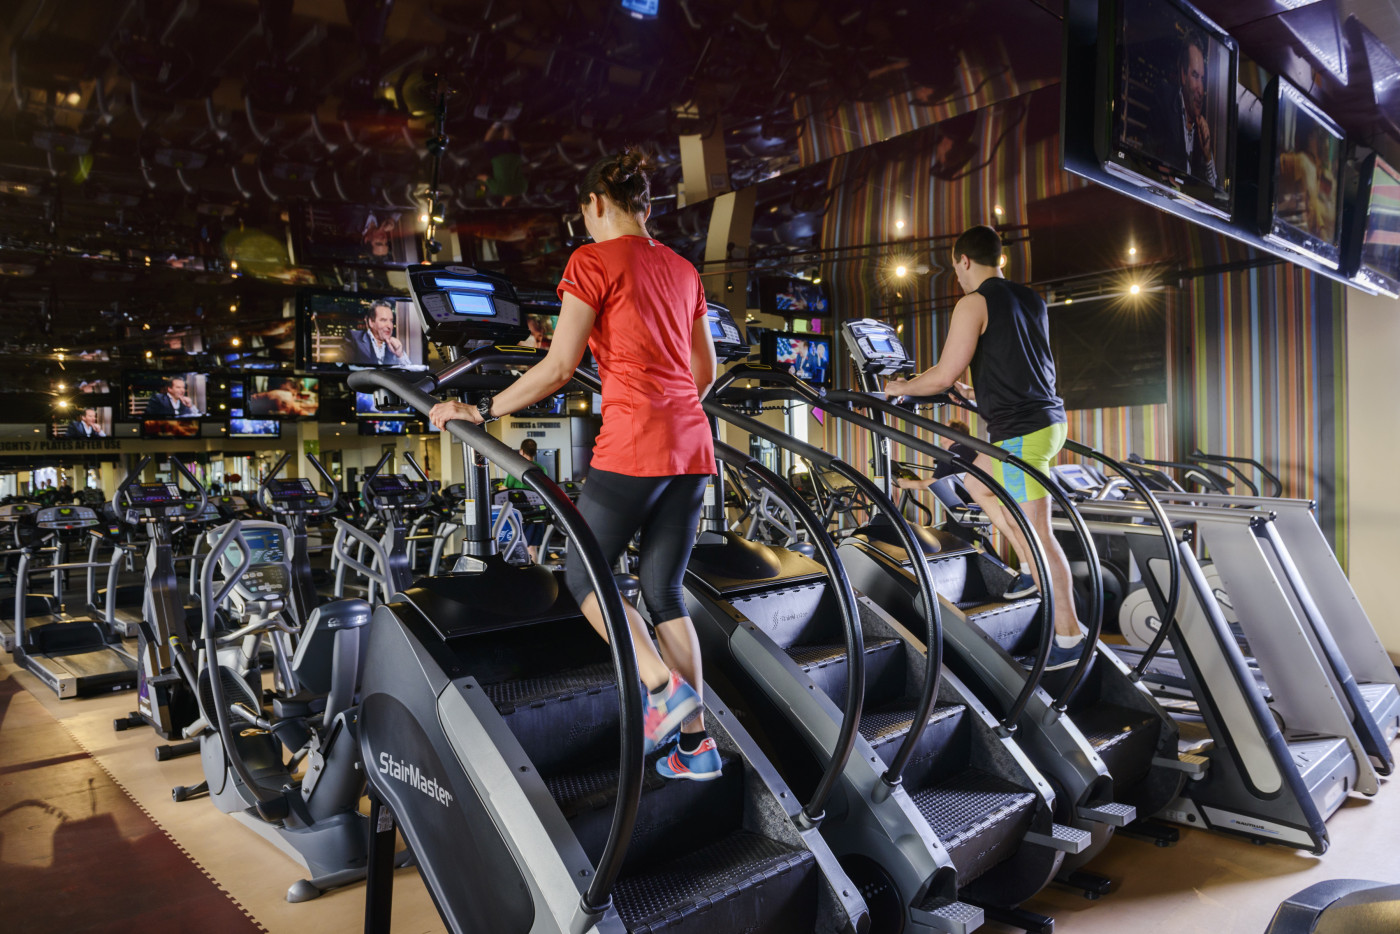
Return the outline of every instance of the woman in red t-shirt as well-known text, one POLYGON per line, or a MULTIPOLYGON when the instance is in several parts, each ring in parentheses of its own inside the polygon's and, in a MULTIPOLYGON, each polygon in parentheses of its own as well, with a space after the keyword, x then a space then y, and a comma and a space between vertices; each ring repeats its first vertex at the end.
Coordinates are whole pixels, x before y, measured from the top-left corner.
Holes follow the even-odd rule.
MULTIPOLYGON (((716 357, 707 322, 704 292, 693 265, 649 236, 650 192, 641 154, 632 150, 600 160, 587 171, 579 190, 579 204, 592 242, 572 254, 558 287, 561 309, 547 356, 491 401, 488 411, 494 420, 555 393, 572 378, 586 347, 592 349, 602 382, 603 422, 578 506, 612 565, 640 530, 641 586, 662 652, 658 655, 641 614, 627 604, 639 669, 647 692, 646 750, 664 747, 681 732, 655 766, 663 777, 707 780, 719 777, 721 765, 714 741, 706 736, 698 689, 703 683, 698 641, 684 603, 682 579, 693 546, 707 484, 716 470, 710 426, 699 402, 715 379, 716 357)), ((599 604, 580 565, 570 562, 565 580, 594 629, 604 634, 599 604)), ((432 408, 429 419, 440 429, 452 418, 483 422, 478 408, 448 401, 432 408)))

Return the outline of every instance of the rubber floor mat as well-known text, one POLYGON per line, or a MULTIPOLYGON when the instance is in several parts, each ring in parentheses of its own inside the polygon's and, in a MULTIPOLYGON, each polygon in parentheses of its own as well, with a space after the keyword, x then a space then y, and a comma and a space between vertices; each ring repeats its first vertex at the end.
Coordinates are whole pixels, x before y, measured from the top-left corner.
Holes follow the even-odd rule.
POLYGON ((155 824, 46 710, 11 677, 0 682, 0 905, 4 929, 32 934, 72 934, 117 934, 125 932, 227 934, 265 931, 155 824))

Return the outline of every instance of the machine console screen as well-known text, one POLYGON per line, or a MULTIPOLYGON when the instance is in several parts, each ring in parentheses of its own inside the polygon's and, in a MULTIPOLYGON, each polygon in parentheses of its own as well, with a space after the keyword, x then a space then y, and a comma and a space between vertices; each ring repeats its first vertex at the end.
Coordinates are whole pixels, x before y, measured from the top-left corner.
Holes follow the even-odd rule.
POLYGON ((857 367, 861 372, 884 376, 897 374, 914 368, 913 360, 892 326, 885 322, 872 319, 861 319, 845 323, 847 345, 857 367))
POLYGON ((308 477, 296 479, 275 479, 269 482, 268 491, 274 501, 281 502, 287 502, 316 501, 318 494, 308 477))
POLYGON ((132 485, 128 489, 131 505, 138 507, 159 507, 175 505, 182 503, 183 499, 178 485, 173 483, 141 483, 132 485))
MULTIPOLYGON (((279 530, 267 528, 244 528, 243 537, 251 551, 251 565, 272 564, 280 564, 286 561, 282 538, 279 530)), ((235 542, 226 548, 224 558, 230 567, 236 567, 241 560, 241 551, 235 542)))
POLYGON ((368 482, 371 492, 382 495, 405 494, 411 492, 412 488, 410 484, 404 476, 391 474, 375 476, 368 482))

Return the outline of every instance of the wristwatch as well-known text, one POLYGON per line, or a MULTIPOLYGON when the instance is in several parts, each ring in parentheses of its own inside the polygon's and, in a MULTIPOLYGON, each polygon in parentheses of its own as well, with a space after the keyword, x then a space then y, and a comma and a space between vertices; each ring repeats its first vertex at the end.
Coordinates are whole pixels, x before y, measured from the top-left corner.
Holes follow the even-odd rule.
POLYGON ((488 396, 477 402, 477 408, 483 420, 483 423, 489 423, 493 421, 498 420, 499 416, 495 416, 491 412, 494 396, 488 396))

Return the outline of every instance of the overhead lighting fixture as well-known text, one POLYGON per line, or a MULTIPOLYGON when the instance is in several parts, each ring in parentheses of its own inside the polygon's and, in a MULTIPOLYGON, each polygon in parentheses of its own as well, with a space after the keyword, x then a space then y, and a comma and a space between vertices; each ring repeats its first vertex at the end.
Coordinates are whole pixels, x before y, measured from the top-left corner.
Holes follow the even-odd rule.
POLYGON ((1001 205, 994 205, 993 210, 994 214, 999 217, 1003 215, 1003 209, 1001 205))
POLYGON ((812 279, 813 284, 819 284, 822 282, 822 278, 819 276, 817 276, 812 279))
POLYGON ((232 260, 230 263, 230 267, 232 270, 236 270, 240 267, 236 260, 232 260))
POLYGON ((236 303, 230 304, 229 309, 230 312, 236 312, 238 307, 236 303))
POLYGON ((1066 297, 1064 300, 1064 304, 1069 305, 1067 304, 1072 304, 1074 300, 1073 297, 1066 297))
POLYGON ((1002 254, 999 259, 998 266, 1001 267, 1005 267, 1007 263, 1007 256, 1004 254, 1002 254))
POLYGON ((153 356, 153 351, 147 350, 144 355, 146 359, 151 359, 153 356))
POLYGON ((1128 254, 1131 256, 1136 256, 1137 250, 1135 246, 1133 246, 1128 248, 1128 254))
POLYGON ((900 265, 895 268, 894 272, 897 277, 905 277, 907 274, 907 269, 904 265, 900 265))
POLYGON ((1130 286, 1129 290, 1130 294, 1136 295, 1141 292, 1141 286, 1135 283, 1130 286))
POLYGON ((234 347, 238 347, 241 346, 241 339, 237 337, 233 337, 230 344, 234 347))
POLYGON ((56 383, 56 388, 61 391, 65 390, 67 388, 66 383, 62 382, 56 383))
POLYGON ((895 227, 899 230, 903 230, 905 226, 905 222, 901 219, 895 222, 895 227))
POLYGON ((57 407, 60 409, 67 409, 70 403, 66 400, 57 400, 57 407))
POLYGON ((420 215, 420 222, 427 224, 429 220, 429 215, 425 213, 425 214, 420 215))

